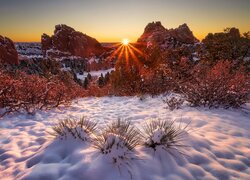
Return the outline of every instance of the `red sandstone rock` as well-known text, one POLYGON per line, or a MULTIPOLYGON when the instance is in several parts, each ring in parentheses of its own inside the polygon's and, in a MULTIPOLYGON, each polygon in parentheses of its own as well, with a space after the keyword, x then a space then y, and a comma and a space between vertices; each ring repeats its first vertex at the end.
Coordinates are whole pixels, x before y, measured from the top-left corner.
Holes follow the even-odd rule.
POLYGON ((10 39, 6 37, 4 37, 0 35, 0 63, 9 64, 18 64, 19 62, 18 58, 18 54, 14 45, 13 41, 10 39))
POLYGON ((70 56, 89 57, 93 55, 94 55, 98 56, 105 52, 105 50, 99 42, 95 39, 87 35, 80 32, 76 31, 72 28, 66 25, 56 25, 55 28, 54 33, 55 34, 50 37, 48 35, 44 34, 42 35, 42 39, 41 41, 42 45, 42 49, 44 56, 49 55, 47 56, 61 57, 70 56))
POLYGON ((169 31, 172 37, 173 36, 178 41, 182 43, 189 44, 193 44, 199 41, 194 37, 194 36, 192 32, 187 25, 187 24, 183 23, 185 24, 179 26, 178 28, 169 30, 169 31))
POLYGON ((169 29, 169 30, 165 28, 161 25, 161 22, 153 22, 148 24, 145 28, 144 32, 138 40, 139 43, 147 44, 148 45, 155 45, 160 46, 166 48, 174 48, 182 45, 183 44, 193 44, 199 41, 194 37, 194 36, 192 32, 187 25, 187 24, 180 25, 178 28, 174 29, 169 29))

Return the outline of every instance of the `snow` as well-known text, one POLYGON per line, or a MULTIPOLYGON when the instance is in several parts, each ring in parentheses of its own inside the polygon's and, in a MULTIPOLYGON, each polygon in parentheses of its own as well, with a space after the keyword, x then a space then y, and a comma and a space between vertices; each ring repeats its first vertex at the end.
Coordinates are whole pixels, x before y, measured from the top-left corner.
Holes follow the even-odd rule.
POLYGON ((19 55, 25 58, 31 59, 34 58, 42 58, 43 56, 42 57, 41 43, 37 43, 33 42, 35 43, 15 43, 15 46, 19 55))
MULTIPOLYGON (((83 58, 79 56, 62 56, 64 57, 54 58, 58 61, 71 60, 71 61, 78 60, 82 60, 83 58)), ((61 51, 57 50, 56 49, 57 53, 61 53, 59 52, 61 51)), ((61 52, 64 53, 66 52, 61 52)), ((67 51, 66 54, 68 53, 67 51)))
POLYGON ((88 72, 84 72, 83 75, 78 74, 80 73, 77 74, 77 78, 83 80, 87 77, 88 73, 90 73, 92 77, 100 77, 102 73, 104 77, 109 71, 110 74, 110 72, 115 70, 115 68, 111 68, 106 70, 92 71, 88 72))
MULTIPOLYGON (((15 114, 9 115, 0 120, 0 179, 59 179, 63 180, 76 179, 101 180, 120 179, 126 180, 130 179, 141 180, 186 179, 250 179, 250 118, 249 111, 226 109, 215 109, 193 108, 185 106, 178 110, 170 111, 168 110, 162 100, 162 96, 152 98, 148 96, 142 100, 138 97, 104 97, 100 98, 90 97, 80 99, 67 108, 63 107, 45 112, 39 111, 33 116, 25 114, 15 114), (81 141, 80 139, 69 138, 61 140, 53 137, 47 132, 51 130, 52 125, 68 117, 78 119, 82 116, 86 116, 90 120, 98 122, 98 127, 101 131, 105 125, 118 118, 131 120, 132 124, 140 128, 147 122, 153 119, 174 119, 181 122, 185 125, 191 121, 190 128, 192 129, 186 137, 185 143, 188 147, 182 148, 181 151, 188 156, 183 156, 174 151, 167 152, 160 149, 156 151, 140 146, 136 147, 133 153, 138 159, 130 159, 127 165, 123 164, 114 164, 108 156, 104 155, 90 143, 81 141)), ((160 131, 156 131, 156 135, 161 135, 160 131)), ((249 108, 249 103, 245 108, 249 108)), ((110 136, 116 139, 117 137, 110 136)))
POLYGON ((94 62, 99 63, 100 59, 93 56, 94 57, 91 57, 88 61, 89 65, 90 64, 94 62))
POLYGON ((63 52, 59 50, 51 48, 52 49, 47 50, 46 53, 46 57, 49 57, 49 53, 56 54, 65 55, 66 57, 72 54, 69 53, 71 52, 63 52))
POLYGON ((199 61, 200 59, 201 58, 193 57, 193 61, 199 61))
POLYGON ((21 58, 36 59, 41 59, 44 57, 41 55, 20 55, 21 58))
POLYGON ((246 57, 242 60, 246 62, 250 61, 250 57, 246 57))
POLYGON ((153 133, 153 135, 151 139, 154 143, 160 143, 162 138, 164 135, 164 130, 159 128, 157 128, 153 133))
POLYGON ((69 67, 66 67, 65 64, 62 64, 63 67, 60 69, 63 71, 70 71, 73 70, 69 67))

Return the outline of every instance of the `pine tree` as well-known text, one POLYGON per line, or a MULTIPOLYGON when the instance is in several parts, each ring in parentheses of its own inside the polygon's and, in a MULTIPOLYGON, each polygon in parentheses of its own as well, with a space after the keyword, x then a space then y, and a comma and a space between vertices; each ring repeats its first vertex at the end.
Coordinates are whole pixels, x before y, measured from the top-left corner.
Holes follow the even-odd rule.
POLYGON ((104 80, 105 82, 102 72, 101 75, 98 80, 98 85, 99 87, 103 87, 105 84, 104 80))
POLYGON ((74 81, 77 82, 78 78, 77 75, 73 69, 71 72, 73 76, 74 81))
POLYGON ((108 71, 105 75, 104 82, 106 84, 109 82, 110 78, 110 73, 108 71))
POLYGON ((88 78, 86 77, 84 80, 83 86, 86 90, 88 88, 89 82, 88 78))
POLYGON ((92 77, 90 73, 88 73, 87 76, 88 80, 92 80, 92 77))

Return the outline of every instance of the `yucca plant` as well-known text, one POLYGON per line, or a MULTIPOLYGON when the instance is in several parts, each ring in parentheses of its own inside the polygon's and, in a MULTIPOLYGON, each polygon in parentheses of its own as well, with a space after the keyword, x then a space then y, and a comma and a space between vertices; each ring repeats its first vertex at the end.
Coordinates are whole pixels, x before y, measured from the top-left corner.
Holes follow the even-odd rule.
POLYGON ((187 130, 188 124, 184 126, 180 123, 177 126, 174 120, 153 120, 148 123, 146 123, 143 127, 144 141, 144 145, 149 148, 152 148, 155 152, 159 148, 160 148, 170 153, 173 152, 170 150, 175 150, 182 154, 184 154, 180 151, 179 147, 186 147, 188 146, 183 143, 188 132, 187 130))
POLYGON ((94 146, 96 148, 106 157, 114 164, 117 165, 118 168, 121 174, 121 167, 125 167, 126 168, 128 173, 132 176, 130 162, 131 164, 131 160, 138 159, 134 151, 135 147, 140 144, 141 136, 140 132, 133 126, 131 126, 131 122, 126 120, 121 121, 123 120, 118 119, 117 121, 113 121, 112 123, 108 124, 101 134, 95 139, 94 146))
POLYGON ((113 148, 116 149, 123 148, 129 150, 127 151, 132 151, 136 146, 140 144, 140 140, 141 138, 140 133, 135 127, 131 126, 131 122, 126 120, 121 121, 119 118, 117 121, 113 121, 112 123, 108 124, 104 130, 100 135, 101 136, 96 137, 95 146, 98 149, 104 154, 107 154, 111 152, 113 148))
POLYGON ((49 133, 52 134, 52 135, 61 139, 66 139, 70 136, 76 139, 78 138, 82 140, 83 141, 91 141, 91 137, 93 133, 94 134, 96 130, 97 123, 93 122, 89 120, 84 117, 82 117, 78 120, 68 118, 63 120, 59 122, 54 126, 52 128, 53 132, 49 133))

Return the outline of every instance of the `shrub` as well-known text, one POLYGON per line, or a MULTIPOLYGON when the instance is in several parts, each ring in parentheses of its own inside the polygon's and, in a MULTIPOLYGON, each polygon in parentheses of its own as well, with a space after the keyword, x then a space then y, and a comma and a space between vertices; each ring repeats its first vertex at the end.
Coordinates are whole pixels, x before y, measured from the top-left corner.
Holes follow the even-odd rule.
POLYGON ((167 108, 172 111, 176 109, 180 109, 184 102, 184 99, 183 98, 171 97, 172 98, 167 98, 162 101, 167 104, 167 108))
POLYGON ((228 107, 238 108, 249 100, 250 88, 249 77, 249 73, 245 73, 243 68, 238 68, 234 67, 233 63, 229 61, 220 61, 211 68, 209 66, 205 66, 201 64, 197 65, 193 70, 193 75, 191 80, 183 84, 181 88, 181 92, 185 95, 186 100, 190 103, 191 106, 208 106, 209 108, 214 107, 219 107, 230 108, 228 107))
POLYGON ((108 96, 113 94, 113 91, 110 84, 108 84, 101 88, 97 85, 99 84, 90 83, 88 87, 88 90, 86 92, 86 96, 93 96, 97 97, 108 96))
POLYGON ((171 153, 171 150, 175 150, 180 153, 183 154, 178 148, 182 147, 186 147, 182 142, 187 133, 187 129, 188 125, 181 127, 181 124, 178 126, 175 125, 175 121, 165 120, 152 120, 151 122, 147 123, 143 126, 144 138, 144 145, 149 148, 152 148, 155 152, 159 148, 171 153))
POLYGON ((71 100, 77 97, 85 95, 80 87, 73 83, 69 82, 64 82, 57 76, 52 76, 49 78, 44 78, 37 75, 29 75, 23 72, 18 71, 15 73, 7 73, 0 70, 0 108, 4 108, 3 112, 0 116, 3 116, 10 113, 15 112, 25 111, 32 115, 37 109, 45 110, 57 107, 62 104, 68 105, 71 100))
POLYGON ((61 139, 66 139, 72 137, 75 139, 80 139, 83 141, 91 141, 91 139, 94 132, 95 134, 97 123, 93 122, 89 120, 84 117, 83 117, 78 120, 72 119, 65 119, 59 122, 54 126, 52 128, 53 132, 49 133, 52 135, 61 139))

